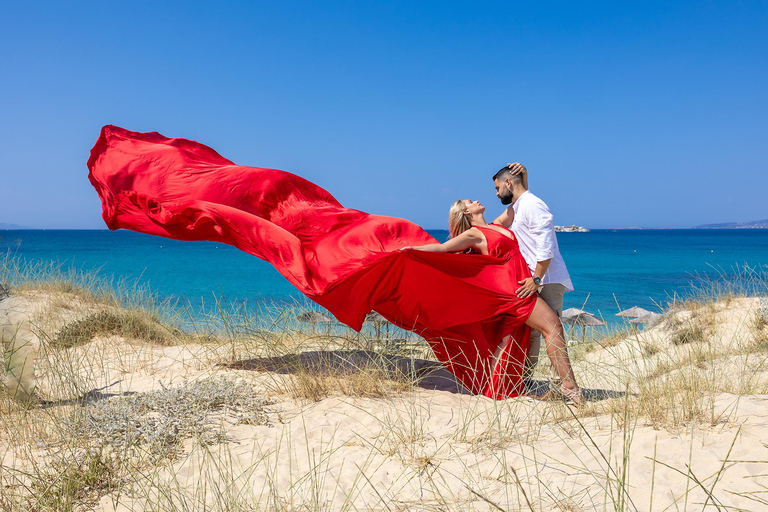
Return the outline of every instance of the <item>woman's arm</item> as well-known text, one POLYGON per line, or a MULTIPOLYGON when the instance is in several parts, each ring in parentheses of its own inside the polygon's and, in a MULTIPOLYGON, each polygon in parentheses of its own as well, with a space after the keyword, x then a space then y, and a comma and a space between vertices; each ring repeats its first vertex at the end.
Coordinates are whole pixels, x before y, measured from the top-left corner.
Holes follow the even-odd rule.
POLYGON ((484 235, 476 228, 471 228, 456 237, 455 237, 441 244, 429 244, 421 246, 410 246, 402 249, 410 249, 431 252, 453 253, 460 252, 480 244, 484 241, 484 235))
POLYGON ((515 213, 512 205, 509 205, 502 214, 497 217, 492 223, 493 224, 500 225, 506 228, 510 228, 514 220, 515 213))
POLYGON ((523 187, 528 191, 528 173, 527 169, 523 164, 517 163, 507 164, 510 170, 512 175, 520 175, 521 177, 523 187))

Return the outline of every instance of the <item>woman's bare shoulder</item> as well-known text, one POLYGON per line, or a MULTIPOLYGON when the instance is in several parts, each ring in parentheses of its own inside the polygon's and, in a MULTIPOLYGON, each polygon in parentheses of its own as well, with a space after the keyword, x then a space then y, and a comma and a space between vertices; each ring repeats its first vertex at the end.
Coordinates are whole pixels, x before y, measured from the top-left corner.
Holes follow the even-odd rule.
POLYGON ((462 235, 467 237, 467 238, 479 240, 484 240, 485 238, 484 233, 483 235, 482 230, 474 226, 462 233, 462 235))

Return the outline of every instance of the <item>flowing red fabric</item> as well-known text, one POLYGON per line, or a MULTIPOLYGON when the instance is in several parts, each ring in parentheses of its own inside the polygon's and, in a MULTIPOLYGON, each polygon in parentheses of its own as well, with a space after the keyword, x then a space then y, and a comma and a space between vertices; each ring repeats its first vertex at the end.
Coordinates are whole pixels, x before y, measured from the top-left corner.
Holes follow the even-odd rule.
POLYGON ((400 248, 437 242, 419 226, 403 219, 374 215, 343 207, 330 193, 301 177, 283 171, 236 165, 208 147, 190 140, 165 137, 157 133, 137 133, 113 126, 104 126, 88 160, 89 178, 102 201, 103 218, 110 229, 126 229, 181 240, 205 240, 227 243, 271 263, 295 287, 353 329, 360 330, 366 314, 374 310, 402 328, 417 332, 428 341, 437 358, 472 392, 499 399, 517 395, 522 391, 522 368, 531 331, 524 324, 533 309, 534 300, 517 298, 518 280, 530 275, 514 243, 507 248, 508 257, 433 253, 400 248), (505 335, 515 338, 495 369, 491 367, 494 350, 505 335))

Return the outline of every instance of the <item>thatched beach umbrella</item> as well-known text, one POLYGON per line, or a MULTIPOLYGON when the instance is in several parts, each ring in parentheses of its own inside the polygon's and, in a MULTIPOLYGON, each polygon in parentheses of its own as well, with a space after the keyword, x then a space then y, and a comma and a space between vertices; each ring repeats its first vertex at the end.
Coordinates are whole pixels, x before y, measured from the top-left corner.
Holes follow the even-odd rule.
POLYGON ((389 337, 389 321, 378 312, 372 311, 366 315, 365 321, 372 324, 376 327, 377 333, 377 337, 380 337, 381 332, 380 331, 382 325, 386 325, 386 336, 389 337))
POLYGON ((563 315, 562 321, 574 327, 578 325, 583 326, 583 336, 582 341, 585 341, 586 329, 587 326, 596 326, 605 325, 605 322, 590 313, 583 312, 580 314, 576 314, 567 318, 563 315))
POLYGON ((561 318, 564 322, 567 319, 573 318, 579 315, 586 314, 590 314, 583 310, 576 308, 569 308, 565 310, 561 313, 561 318))
POLYGON ((384 325, 382 324, 388 323, 387 319, 382 315, 376 311, 372 311, 365 316, 365 321, 370 323, 384 325))
POLYGON ((649 314, 652 312, 640 307, 637 306, 627 309, 616 314, 616 316, 623 317, 635 318, 644 316, 649 314))
POLYGON ((296 316, 295 319, 298 321, 312 324, 312 333, 315 334, 315 327, 317 323, 329 323, 333 321, 333 319, 327 315, 316 311, 306 311, 296 316))
POLYGON ((574 324, 568 321, 583 314, 589 314, 582 309, 576 308, 568 308, 562 312, 560 317, 562 322, 570 324, 572 326, 571 331, 571 338, 573 338, 574 324))
POLYGON ((647 312, 647 314, 639 316, 628 321, 636 326, 639 325, 655 325, 660 319, 661 315, 657 313, 647 312))

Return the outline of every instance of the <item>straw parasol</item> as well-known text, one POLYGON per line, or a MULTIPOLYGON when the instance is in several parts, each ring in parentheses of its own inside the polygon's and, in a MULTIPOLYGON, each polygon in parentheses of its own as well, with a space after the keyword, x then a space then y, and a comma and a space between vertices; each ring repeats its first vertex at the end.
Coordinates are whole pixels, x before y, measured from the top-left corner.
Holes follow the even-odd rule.
POLYGON ((386 336, 389 337, 389 321, 379 313, 375 311, 366 314, 365 321, 371 323, 376 327, 377 333, 377 337, 380 337, 381 333, 381 326, 384 325, 386 326, 386 336))
POLYGON ((651 326, 657 323, 660 319, 661 315, 657 313, 649 312, 647 314, 639 316, 628 321, 636 326, 639 325, 649 325, 651 326))
POLYGON ((388 323, 387 319, 382 315, 376 311, 372 311, 365 316, 365 321, 375 324, 379 324, 384 325, 382 324, 388 323))
POLYGON ((294 318, 298 321, 312 324, 312 333, 315 334, 315 325, 318 323, 329 323, 333 321, 333 319, 327 315, 316 311, 306 311, 299 314, 294 318))
POLYGON ((622 317, 626 317, 635 318, 644 316, 649 314, 652 312, 640 307, 636 306, 631 308, 627 309, 616 314, 616 316, 622 317))
MULTIPOLYGON (((596 326, 605 325, 605 322, 590 313, 582 311, 580 314, 572 314, 565 318, 565 313, 570 310, 566 310, 563 314, 562 320, 563 322, 573 326, 572 329, 579 325, 583 327, 583 334, 582 341, 585 340, 587 326, 596 326)), ((575 307, 570 309, 576 309, 575 307)))
POLYGON ((569 308, 565 310, 561 313, 561 318, 564 322, 567 319, 575 317, 579 315, 586 314, 590 314, 583 310, 576 308, 569 308))

